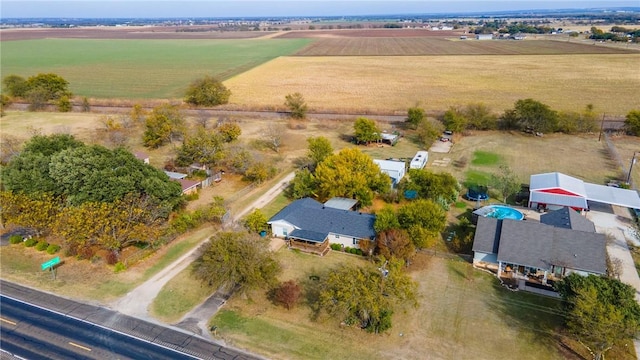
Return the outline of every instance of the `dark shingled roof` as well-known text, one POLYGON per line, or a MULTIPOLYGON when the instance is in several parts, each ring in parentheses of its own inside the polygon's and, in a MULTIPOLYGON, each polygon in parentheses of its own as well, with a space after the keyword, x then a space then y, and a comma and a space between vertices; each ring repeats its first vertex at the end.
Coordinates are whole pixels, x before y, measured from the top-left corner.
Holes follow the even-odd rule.
POLYGON ((564 208, 547 213, 540 216, 540 221, 541 223, 561 228, 570 229, 587 232, 595 232, 595 227, 593 223, 577 212, 565 206, 564 208))
POLYGON ((323 232, 323 233, 305 230, 297 229, 289 233, 289 237, 314 242, 323 242, 327 238, 328 234, 327 232, 323 232))
POLYGON ((373 226, 375 219, 375 215, 346 210, 342 210, 323 206, 323 204, 309 198, 305 198, 294 201, 271 218, 268 223, 281 220, 285 221, 302 230, 318 233, 330 233, 363 239, 371 239, 375 238, 375 232, 373 226))
POLYGON ((484 217, 479 217, 478 220, 474 239, 473 248, 472 250, 477 252, 490 253, 496 254, 498 252, 498 248, 500 236, 501 220, 496 218, 484 217))
POLYGON ((550 226, 545 224, 527 221, 518 221, 509 219, 499 220, 488 218, 479 218, 473 245, 473 251, 497 254, 497 260, 499 261, 550 270, 552 265, 556 265, 593 273, 604 274, 606 270, 606 240, 604 235, 593 232, 588 232, 550 226))

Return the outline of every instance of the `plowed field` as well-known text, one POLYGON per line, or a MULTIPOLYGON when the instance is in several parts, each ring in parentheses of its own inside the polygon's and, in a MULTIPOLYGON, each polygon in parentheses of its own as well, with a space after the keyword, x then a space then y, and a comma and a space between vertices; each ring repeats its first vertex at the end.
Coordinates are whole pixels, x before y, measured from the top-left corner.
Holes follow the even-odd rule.
POLYGON ((295 54, 302 56, 399 56, 408 55, 412 56, 421 55, 526 55, 613 54, 628 53, 632 51, 622 48, 607 47, 590 43, 579 42, 579 40, 568 41, 534 40, 517 41, 513 40, 492 40, 482 41, 473 39, 463 40, 439 36, 419 37, 350 37, 335 36, 324 38, 319 38, 295 54))

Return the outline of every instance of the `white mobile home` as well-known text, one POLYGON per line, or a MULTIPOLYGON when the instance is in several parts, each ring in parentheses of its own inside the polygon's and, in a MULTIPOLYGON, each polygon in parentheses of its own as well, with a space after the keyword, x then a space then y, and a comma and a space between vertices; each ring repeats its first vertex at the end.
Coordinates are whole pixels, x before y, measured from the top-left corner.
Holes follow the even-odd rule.
POLYGON ((405 166, 406 168, 405 162, 401 161, 397 161, 385 160, 373 159, 374 163, 378 165, 383 173, 386 173, 391 178, 392 182, 392 187, 395 187, 404 176, 405 174, 405 166))
POLYGON ((410 166, 411 169, 421 169, 425 167, 427 163, 428 159, 428 152, 426 151, 418 151, 411 161, 410 166))

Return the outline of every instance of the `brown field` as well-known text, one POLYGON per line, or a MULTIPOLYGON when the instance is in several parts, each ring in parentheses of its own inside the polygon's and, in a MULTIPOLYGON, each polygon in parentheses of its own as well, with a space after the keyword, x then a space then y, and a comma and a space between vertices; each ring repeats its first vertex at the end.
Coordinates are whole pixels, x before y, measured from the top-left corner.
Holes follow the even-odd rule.
POLYGON ((452 106, 460 106, 481 101, 497 112, 510 108, 519 99, 532 98, 547 104, 557 110, 580 111, 588 104, 593 104, 598 112, 622 116, 632 109, 640 107, 640 99, 636 95, 640 82, 639 54, 585 54, 580 55, 447 56, 361 57, 281 57, 225 81, 225 85, 232 90, 231 103, 256 108, 282 108, 285 95, 296 92, 302 93, 310 107, 316 111, 330 110, 349 112, 355 111, 405 114, 407 108, 418 104, 428 111, 442 111, 452 106))
POLYGON ((635 51, 623 48, 609 47, 581 41, 526 40, 522 41, 503 40, 480 41, 473 39, 461 40, 439 36, 421 37, 346 37, 326 35, 331 38, 323 38, 315 41, 295 54, 301 56, 389 56, 444 55, 556 55, 579 54, 607 54, 634 53, 635 51))
POLYGON ((64 28, 10 29, 4 29, 0 30, 0 41, 32 40, 35 39, 58 38, 99 39, 236 39, 255 38, 273 34, 273 32, 249 31, 220 31, 216 28, 211 26, 173 27, 153 26, 155 27, 94 27, 64 28))
POLYGON ((324 30, 291 31, 275 36, 278 38, 395 38, 399 37, 403 38, 424 37, 457 37, 463 33, 463 30, 449 31, 433 31, 426 29, 408 29, 404 28, 402 29, 346 29, 324 30))

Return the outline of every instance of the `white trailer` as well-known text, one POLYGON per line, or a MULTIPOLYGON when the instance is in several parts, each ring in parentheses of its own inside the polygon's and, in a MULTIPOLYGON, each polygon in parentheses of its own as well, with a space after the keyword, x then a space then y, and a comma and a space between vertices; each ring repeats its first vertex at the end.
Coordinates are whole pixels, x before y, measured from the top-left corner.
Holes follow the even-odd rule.
POLYGON ((426 151, 418 151, 411 161, 410 166, 411 169, 421 169, 425 167, 427 163, 428 159, 428 152, 426 151))

